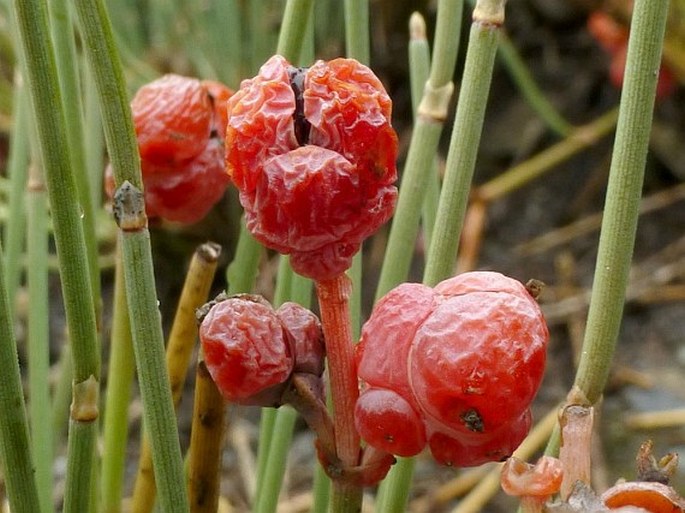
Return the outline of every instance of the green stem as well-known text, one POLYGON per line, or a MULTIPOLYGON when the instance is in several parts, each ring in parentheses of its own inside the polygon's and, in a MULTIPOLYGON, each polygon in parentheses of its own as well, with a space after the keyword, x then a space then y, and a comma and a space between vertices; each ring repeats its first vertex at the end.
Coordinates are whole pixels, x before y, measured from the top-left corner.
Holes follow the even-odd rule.
POLYGON ((46 193, 41 171, 37 162, 31 166, 28 187, 28 199, 27 248, 29 263, 27 276, 30 307, 28 311, 29 383, 30 397, 31 439, 36 469, 36 481, 40 492, 41 510, 46 513, 54 510, 52 498, 53 481, 52 477, 53 455, 53 436, 51 423, 45 421, 50 412, 49 355, 49 318, 48 277, 48 240, 47 221, 48 215, 46 193))
POLYGON ((268 462, 261 486, 255 498, 254 513, 270 513, 275 512, 278 504, 278 499, 285 471, 287 455, 292 439, 294 426, 297 419, 297 412, 289 406, 283 406, 277 410, 273 424, 273 434, 270 441, 268 455, 268 462))
POLYGON ((452 79, 456 62, 463 5, 463 0, 441 0, 438 4, 434 56, 428 81, 425 86, 422 100, 418 108, 416 122, 407 156, 395 214, 393 219, 384 260, 376 292, 376 300, 407 278, 413 252, 406 249, 414 247, 419 225, 420 213, 431 165, 436 153, 453 88, 452 79))
POLYGON ((464 72, 446 164, 446 170, 439 202, 436 223, 427 259, 423 282, 431 286, 452 275, 462 226, 476 161, 497 47, 497 41, 504 15, 504 0, 481 0, 476 4, 467 52, 464 72), (482 18, 480 13, 487 13, 482 18))
POLYGON ((564 137, 569 135, 573 129, 572 125, 565 120, 545 96, 533 78, 528 68, 510 39, 503 32, 500 36, 498 48, 500 58, 526 101, 547 125, 558 135, 564 137))
POLYGON ((296 61, 300 54, 302 49, 304 40, 303 36, 307 31, 308 19, 312 11, 313 0, 288 0, 285 7, 281 29, 277 46, 277 52, 292 62, 296 61))
MULTIPOLYGON (((417 11, 410 16, 409 27, 410 39, 408 47, 412 105, 415 124, 417 119, 418 108, 422 98, 424 86, 428 79, 430 72, 430 65, 431 61, 429 45, 426 36, 426 27, 424 19, 417 11)), ((428 172, 427 182, 422 207, 422 221, 425 248, 430 246, 431 237, 434 226, 440 191, 440 182, 438 172, 437 158, 433 157, 428 172)))
POLYGON ((5 266, 7 289, 11 311, 14 312, 14 308, 16 291, 21 280, 21 257, 26 219, 24 203, 29 157, 30 125, 30 115, 28 91, 24 85, 18 83, 15 89, 14 100, 14 125, 10 141, 9 158, 7 169, 7 173, 11 182, 8 194, 8 218, 13 222, 7 222, 4 227, 5 257, 4 262, 5 266))
POLYGON ((664 34, 669 2, 665 0, 635 0, 624 79, 611 166, 586 331, 575 383, 592 404, 601 397, 609 372, 621 323, 629 270, 633 253, 651 124, 664 34))
MULTIPOLYGON (((0 409, 3 413, 0 417, 0 467, 12 470, 5 473, 4 479, 11 509, 15 513, 29 513, 42 512, 32 463, 28 424, 20 373, 15 337, 12 328, 13 322, 5 284, 5 276, 4 269, 0 269, 0 364, 4 370, 0 374, 0 409)), ((0 265, 3 260, 0 254, 0 265)))
POLYGON ((160 503, 166 513, 186 513, 189 508, 177 428, 168 377, 164 360, 164 340, 157 301, 149 237, 144 214, 139 156, 119 56, 116 49, 108 15, 101 0, 74 0, 86 55, 95 78, 104 125, 105 138, 118 190, 115 208, 119 227, 122 231, 122 251, 129 312, 146 429, 156 434, 151 440, 155 475, 160 503))
POLYGON ((369 20, 369 9, 368 0, 345 0, 344 5, 345 31, 346 53, 347 57, 355 59, 364 64, 369 65, 370 61, 369 20))
POLYGON ((103 450, 100 513, 120 513, 121 505, 128 434, 128 409, 135 370, 135 361, 132 344, 130 321, 127 307, 122 258, 118 253, 114 282, 114 301, 112 317, 112 328, 110 340, 109 374, 106 395, 103 439, 104 440, 103 450))
MULTIPOLYGON (((71 336, 75 387, 79 387, 88 381, 96 391, 100 367, 95 315, 87 256, 84 249, 85 241, 75 182, 71 169, 71 162, 68 148, 64 143, 67 139, 56 65, 49 37, 46 6, 34 0, 15 0, 19 31, 27 66, 27 79, 31 95, 43 165, 45 170, 54 228, 57 252, 60 262, 62 289, 68 328, 71 336)), ((86 511, 89 505, 93 456, 88 451, 94 447, 97 434, 97 395, 87 397, 86 404, 76 404, 72 411, 72 420, 70 425, 69 458, 64 512, 86 511)))
POLYGON ((129 314, 139 384, 144 410, 144 425, 147 433, 155 433, 150 439, 155 480, 161 509, 168 513, 187 513, 189 506, 175 415, 165 358, 164 341, 154 279, 147 219, 144 213, 144 199, 142 191, 125 182, 115 194, 114 205, 115 213, 121 232, 124 273, 129 314))
POLYGON ((247 229, 244 220, 241 223, 240 233, 233 260, 227 268, 226 274, 228 285, 228 291, 229 295, 251 291, 257 275, 260 258, 262 251, 262 247, 252 236, 247 229))
POLYGON ((90 190, 90 180, 87 172, 84 148, 84 133, 82 119, 81 89, 78 76, 77 64, 79 60, 76 53, 73 27, 68 5, 66 0, 51 0, 48 4, 52 38, 54 45, 61 95, 65 117, 67 141, 71 163, 76 185, 89 265, 90 280, 96 311, 96 321, 99 327, 101 311, 101 299, 97 241, 95 234, 95 215, 90 190))

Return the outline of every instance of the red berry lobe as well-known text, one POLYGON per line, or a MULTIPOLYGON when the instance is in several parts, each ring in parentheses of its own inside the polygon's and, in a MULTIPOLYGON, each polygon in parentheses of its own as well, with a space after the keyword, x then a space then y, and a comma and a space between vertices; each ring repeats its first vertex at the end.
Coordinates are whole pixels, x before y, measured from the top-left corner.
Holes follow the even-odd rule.
MULTIPOLYGON (((402 284, 379 301, 362 330, 362 338, 357 349, 358 375, 367 388, 360 397, 355 420, 361 435, 369 444, 391 451, 405 450, 403 446, 393 447, 384 441, 383 433, 395 439, 396 423, 411 410, 425 429, 431 450, 438 461, 459 466, 469 466, 507 457, 524 438, 530 426, 530 405, 541 382, 544 369, 548 332, 543 316, 535 300, 520 282, 495 272, 475 272, 463 274, 442 282, 432 289, 419 284, 402 284)), ((411 450, 421 451, 414 445, 411 450)))
MULTIPOLYGON (((271 390, 286 381, 292 372, 294 361, 281 323, 271 307, 248 296, 242 297, 238 296, 219 302, 211 308, 201 323, 199 333, 208 370, 219 389, 227 400, 242 404, 262 404, 262 394, 271 390)), ((266 404, 277 401, 281 394, 276 391, 266 404)))

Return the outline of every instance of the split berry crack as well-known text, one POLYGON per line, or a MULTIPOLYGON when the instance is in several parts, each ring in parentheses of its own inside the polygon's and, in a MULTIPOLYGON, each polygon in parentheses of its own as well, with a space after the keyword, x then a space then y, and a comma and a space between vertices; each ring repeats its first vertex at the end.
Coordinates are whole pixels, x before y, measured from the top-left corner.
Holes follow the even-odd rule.
POLYGON ((243 81, 239 90, 228 100, 228 121, 226 133, 226 165, 228 173, 240 193, 239 198, 245 210, 247 227, 255 238, 268 247, 291 256, 291 264, 298 273, 316 280, 330 279, 345 271, 364 239, 373 233, 391 217, 398 193, 394 185, 396 179, 397 137, 390 124, 391 100, 377 77, 365 66, 352 59, 337 59, 327 62, 319 61, 309 68, 295 68, 278 54, 265 63, 256 77, 243 81))

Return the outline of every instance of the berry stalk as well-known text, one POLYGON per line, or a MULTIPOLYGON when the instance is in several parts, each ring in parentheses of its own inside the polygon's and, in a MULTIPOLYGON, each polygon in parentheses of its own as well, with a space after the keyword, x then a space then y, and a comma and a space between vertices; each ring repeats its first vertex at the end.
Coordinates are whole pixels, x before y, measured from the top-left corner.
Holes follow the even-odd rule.
MULTIPOLYGON (((334 278, 316 282, 316 290, 319 303, 327 355, 331 393, 334 413, 334 425, 337 455, 343 465, 352 467, 358 464, 360 448, 360 438, 354 426, 354 409, 359 394, 354 359, 354 346, 352 340, 349 306, 350 284, 348 277, 343 273, 334 278)), ((333 483, 340 495, 344 496, 350 493, 349 485, 342 485, 333 483), (345 486, 347 490, 341 490, 340 486, 345 486)))

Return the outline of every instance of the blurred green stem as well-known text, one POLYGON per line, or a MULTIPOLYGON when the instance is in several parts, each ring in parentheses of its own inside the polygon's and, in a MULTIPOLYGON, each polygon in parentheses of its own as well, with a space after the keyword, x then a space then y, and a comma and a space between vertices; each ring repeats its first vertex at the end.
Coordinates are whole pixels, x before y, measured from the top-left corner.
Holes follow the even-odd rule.
POLYGON ((418 229, 421 209, 432 162, 435 157, 437 148, 453 89, 452 77, 454 73, 459 42, 463 4, 463 0, 440 0, 438 5, 434 51, 430 74, 423 91, 423 96, 417 110, 417 119, 413 132, 405 166, 396 209, 391 228, 384 260, 376 292, 376 301, 394 287, 406 279, 414 252, 408 249, 414 247, 418 229))
POLYGON ((121 505, 128 434, 128 410, 135 371, 135 361, 132 344, 130 321, 128 313, 124 280, 123 264, 121 254, 121 244, 117 244, 118 250, 114 282, 114 298, 110 344, 109 370, 106 397, 103 436, 103 448, 100 513, 120 513, 121 505))
POLYGON ((465 66, 454 124, 446 164, 446 169, 438 209, 435 227, 427 258, 424 274, 424 283, 431 286, 450 276, 453 272, 462 226, 476 161, 497 47, 497 41, 504 18, 504 0, 482 0, 476 3, 467 51, 465 66))
POLYGON ((45 421, 50 411, 49 358, 50 354, 49 339, 48 257, 47 202, 45 187, 38 159, 30 166, 27 190, 28 215, 27 232, 27 249, 29 264, 27 270, 27 277, 30 308, 28 310, 29 385, 30 395, 31 440, 36 469, 36 481, 40 492, 41 510, 46 513, 54 511, 52 497, 53 481, 52 477, 53 457, 53 443, 52 424, 45 421))
POLYGON ((25 207, 25 191, 29 158, 30 124, 29 98, 27 89, 22 82, 21 75, 17 73, 15 81, 14 106, 14 126, 10 140, 9 159, 7 166, 7 173, 10 180, 10 189, 8 193, 8 218, 12 222, 6 222, 4 226, 5 258, 4 259, 7 288, 10 311, 14 314, 15 295, 21 280, 21 264, 20 259, 22 253, 26 220, 25 207))
MULTIPOLYGON (((13 322, 6 290, 4 269, 0 269, 0 364, 4 370, 0 374, 0 436, 0 467, 12 470, 5 473, 4 479, 10 506, 13 513, 31 513, 42 512, 40 504, 32 461, 28 424, 20 373, 16 343, 13 330, 13 322)), ((0 266, 4 259, 0 253, 0 266)))
POLYGON ((668 0, 635 0, 623 86, 599 244, 586 330, 575 384, 593 404, 601 397, 609 372, 621 323, 629 270, 634 247, 640 201, 657 83, 666 21, 669 4, 668 0))

